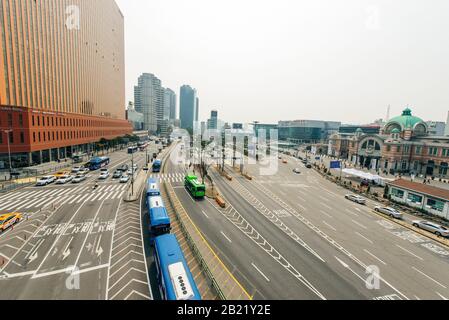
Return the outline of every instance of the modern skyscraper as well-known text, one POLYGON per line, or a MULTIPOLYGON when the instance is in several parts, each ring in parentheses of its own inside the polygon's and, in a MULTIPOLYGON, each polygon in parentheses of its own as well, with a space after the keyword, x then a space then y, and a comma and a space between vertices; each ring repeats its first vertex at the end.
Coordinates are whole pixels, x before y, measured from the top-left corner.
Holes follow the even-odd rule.
POLYGON ((177 96, 175 92, 169 88, 168 87, 165 91, 165 103, 168 103, 169 111, 169 120, 171 120, 173 121, 177 119, 177 96))
POLYGON ((200 102, 198 97, 197 96, 196 101, 195 117, 195 121, 198 122, 199 120, 199 112, 200 102))
POLYGON ((7 139, 9 139, 13 166, 24 166, 69 157, 78 150, 86 150, 90 144, 104 138, 110 139, 127 134, 132 133, 132 127, 125 117, 124 17, 114 0, 88 1, 75 0, 68 3, 64 1, 1 0, 0 8, 0 168, 9 165, 7 139))
MULTIPOLYGON (((159 135, 163 136, 167 136, 170 123, 170 117, 173 110, 176 114, 176 96, 174 92, 169 88, 165 89, 163 88, 164 93, 164 97, 162 106, 159 110, 157 114, 157 121, 158 127, 157 131, 159 135)), ((174 125, 174 118, 172 122, 174 125)))
POLYGON ((207 129, 218 129, 218 111, 216 110, 212 110, 210 119, 208 119, 207 125, 207 129))
POLYGON ((157 118, 161 119, 163 117, 164 95, 164 90, 161 85, 161 80, 152 74, 148 73, 143 73, 138 79, 138 85, 134 89, 134 100, 135 110, 138 112, 143 113, 144 117, 144 129, 154 134, 158 132, 158 123, 157 118))
POLYGON ((192 129, 193 131, 194 126, 194 122, 198 118, 197 114, 197 110, 199 106, 197 99, 197 91, 188 85, 183 85, 180 90, 180 120, 182 129, 192 129))

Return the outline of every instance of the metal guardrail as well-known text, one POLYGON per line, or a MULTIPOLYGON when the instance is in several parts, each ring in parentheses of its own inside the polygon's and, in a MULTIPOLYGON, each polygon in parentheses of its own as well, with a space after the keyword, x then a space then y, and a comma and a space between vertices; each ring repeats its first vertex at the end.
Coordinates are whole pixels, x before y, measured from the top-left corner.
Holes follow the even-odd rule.
MULTIPOLYGON (((169 201, 172 207, 182 232, 185 237, 187 242, 191 249, 193 254, 197 260, 201 269, 205 274, 207 278, 210 282, 218 297, 222 300, 227 300, 225 294, 224 294, 206 262, 190 234, 180 216, 179 211, 184 210, 171 185, 164 183, 164 189, 168 196, 169 201)), ((163 165, 162 172, 165 173, 168 155, 163 160, 163 165)))
POLYGON ((212 285, 212 287, 216 292, 218 297, 222 300, 227 300, 225 295, 221 289, 219 284, 215 279, 206 262, 199 250, 197 246, 192 238, 180 216, 179 210, 184 210, 180 204, 175 202, 179 202, 171 186, 167 188, 167 184, 164 184, 164 188, 168 196, 171 205, 174 209, 175 215, 178 222, 181 228, 181 230, 186 239, 186 240, 190 247, 202 270, 212 285), (177 199, 174 202, 173 198, 177 199))

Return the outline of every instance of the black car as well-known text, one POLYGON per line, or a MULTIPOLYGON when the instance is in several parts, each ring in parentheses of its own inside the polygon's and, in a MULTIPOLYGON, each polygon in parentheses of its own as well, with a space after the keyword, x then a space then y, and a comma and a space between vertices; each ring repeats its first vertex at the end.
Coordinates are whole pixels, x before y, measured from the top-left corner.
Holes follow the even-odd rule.
POLYGON ((125 164, 121 166, 118 170, 119 171, 126 172, 129 168, 129 166, 125 164))
POLYGON ((306 164, 306 168, 311 169, 312 167, 312 165, 310 164, 306 164))

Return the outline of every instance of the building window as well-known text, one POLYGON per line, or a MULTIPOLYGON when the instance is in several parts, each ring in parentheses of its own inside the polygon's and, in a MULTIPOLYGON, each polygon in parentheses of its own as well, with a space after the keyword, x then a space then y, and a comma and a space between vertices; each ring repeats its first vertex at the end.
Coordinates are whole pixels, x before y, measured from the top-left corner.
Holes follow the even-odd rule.
POLYGON ((438 153, 438 148, 436 147, 429 147, 428 150, 428 154, 431 155, 436 156, 438 153))
POLYGON ((415 154, 420 155, 422 152, 422 147, 420 146, 416 146, 415 150, 415 154))
POLYGON ((409 153, 410 149, 410 146, 406 145, 405 147, 404 145, 404 153, 409 153))
POLYGON ((420 204, 422 203, 423 197, 412 193, 409 193, 407 199, 408 201, 416 204, 420 204))
POLYGON ((404 196, 404 191, 400 190, 401 189, 392 188, 391 193, 394 196, 398 198, 401 198, 401 200, 404 196))
POLYGON ((391 151, 391 147, 389 144, 386 149, 388 153, 389 152, 391 151))
POLYGON ((20 140, 23 145, 25 142, 24 138, 24 134, 22 131, 20 134, 20 140))
POLYGON ((3 142, 3 134, 1 130, 0 132, 0 144, 4 143, 3 142))
POLYGON ((19 126, 22 127, 23 127, 23 115, 21 114, 19 114, 19 126))
POLYGON ((9 142, 10 144, 14 143, 14 139, 13 132, 10 132, 8 133, 9 137, 9 142))
POLYGON ((36 140, 36 134, 37 133, 33 132, 33 141, 35 144, 36 140))
POLYGON ((37 125, 40 126, 40 118, 41 117, 37 116, 37 125))
POLYGON ((436 210, 437 211, 442 212, 444 208, 444 202, 434 199, 429 198, 427 201, 427 206, 431 208, 432 210, 436 210))
POLYGON ((397 152, 400 152, 401 150, 401 146, 397 146, 397 152))
POLYGON ((11 127, 13 126, 13 117, 11 113, 8 113, 8 126, 11 127))
POLYGON ((40 143, 41 141, 41 134, 39 131, 38 135, 38 139, 40 143))
POLYGON ((35 126, 35 118, 33 114, 32 119, 32 126, 35 126))

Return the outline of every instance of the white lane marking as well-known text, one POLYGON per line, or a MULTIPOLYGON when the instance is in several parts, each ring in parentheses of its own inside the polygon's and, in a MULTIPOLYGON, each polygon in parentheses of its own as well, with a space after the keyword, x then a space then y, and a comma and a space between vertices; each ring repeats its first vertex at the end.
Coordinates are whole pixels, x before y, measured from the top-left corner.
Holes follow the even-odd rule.
POLYGON ((336 229, 325 221, 323 219, 323 223, 331 229, 335 231, 337 231, 337 229, 336 229))
POLYGON ((447 289, 447 287, 436 280, 429 276, 423 272, 412 266, 412 270, 413 269, 421 274, 430 280, 442 287, 446 289, 447 289))
POLYGON ((306 209, 303 205, 299 204, 296 205, 299 207, 304 211, 306 211, 306 209))
POLYGON ((416 299, 417 300, 421 300, 418 296, 414 295, 414 296, 416 299))
POLYGON ((65 204, 72 199, 75 195, 70 195, 72 196, 67 196, 69 197, 65 198, 63 202, 61 202, 61 206, 65 204))
POLYGON ((226 238, 229 243, 232 243, 231 239, 222 231, 221 230, 221 234, 224 235, 222 236, 226 238))
POLYGON ((442 298, 444 300, 449 300, 449 299, 445 297, 438 292, 435 293, 442 298))
POLYGON ((334 209, 333 208, 326 204, 322 203, 321 204, 321 205, 329 209, 330 210, 334 209))
POLYGON ((355 213, 348 209, 345 209, 345 211, 353 215, 358 217, 359 215, 356 213, 355 213))
POLYGON ((77 196, 69 202, 69 204, 73 204, 78 198, 82 197, 82 195, 79 195, 77 196))
POLYGON ((421 260, 422 261, 424 261, 424 259, 418 256, 412 252, 406 249, 401 246, 396 244, 396 246, 403 250, 404 251, 421 260))
POLYGON ((85 198, 89 196, 89 194, 86 194, 84 195, 80 198, 78 199, 76 203, 82 203, 80 202, 84 201, 85 198))
POLYGON ((252 265, 262 276, 267 282, 270 282, 270 279, 256 266, 253 262, 252 265))
POLYGON ((323 210, 320 210, 321 213, 327 216, 332 219, 333 219, 333 216, 329 214, 323 210))
POLYGON ((330 200, 329 199, 322 196, 320 196, 318 197, 324 201, 329 202, 330 200))
POLYGON ((209 219, 209 216, 204 212, 206 211, 202 210, 201 211, 204 216, 207 216, 205 217, 209 219))
POLYGON ((373 244, 373 241, 372 241, 358 232, 355 232, 356 234, 372 244, 373 244))
POLYGON ((305 203, 306 202, 307 202, 305 199, 299 196, 297 196, 299 200, 300 200, 305 203))
POLYGON ((356 221, 352 219, 351 220, 352 222, 357 225, 363 228, 363 229, 367 229, 367 227, 360 223, 359 223, 356 221))
POLYGON ((380 262, 385 265, 387 265, 385 262, 367 250, 365 248, 364 251, 374 258, 380 262))

